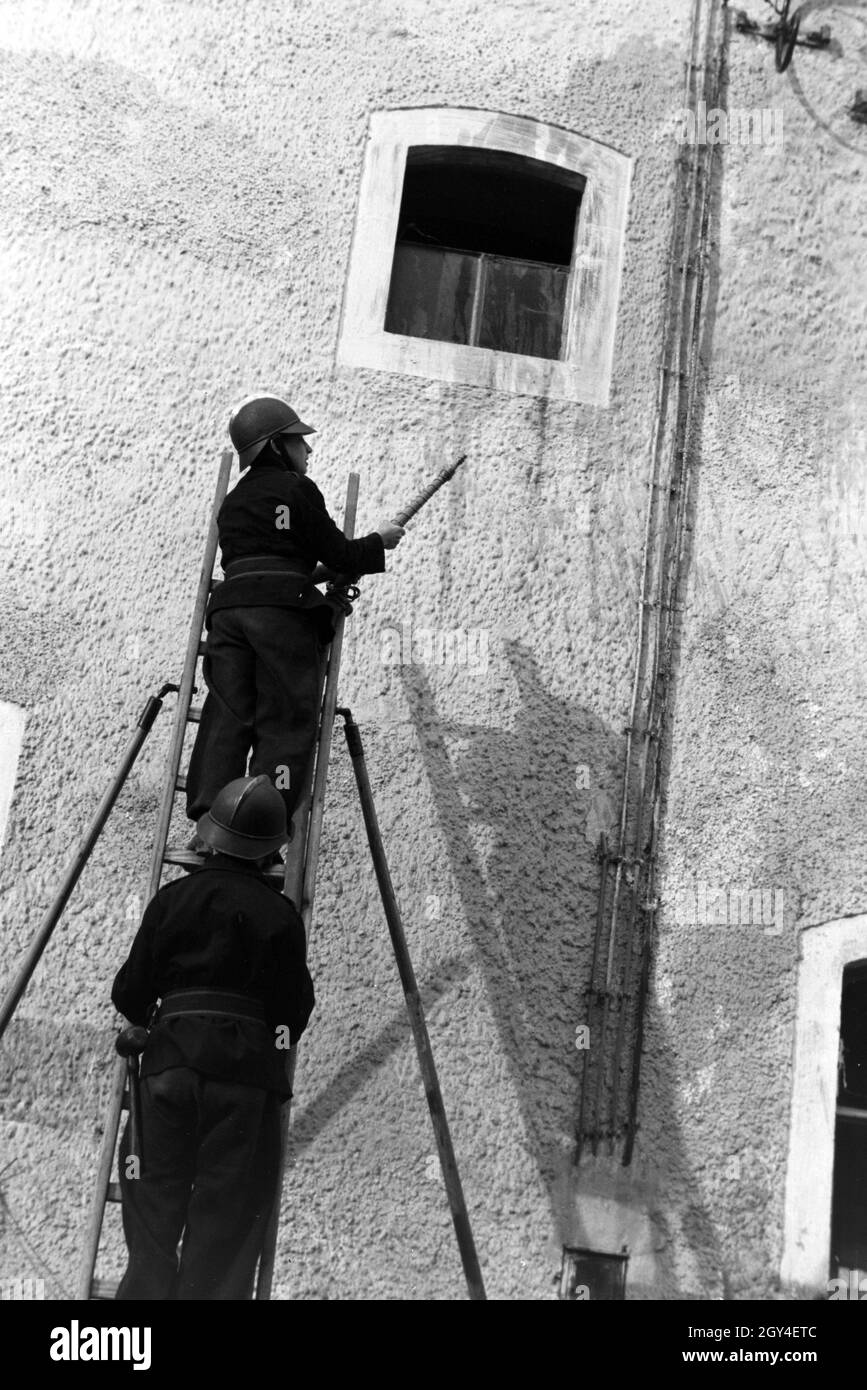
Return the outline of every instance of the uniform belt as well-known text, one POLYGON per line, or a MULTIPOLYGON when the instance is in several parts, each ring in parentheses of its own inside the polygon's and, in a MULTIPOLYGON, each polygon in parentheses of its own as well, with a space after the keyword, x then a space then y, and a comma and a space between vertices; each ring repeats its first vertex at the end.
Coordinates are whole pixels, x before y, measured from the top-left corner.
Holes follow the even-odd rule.
POLYGON ((224 570, 225 578, 229 579, 244 575, 258 574, 279 572, 306 582, 310 581, 310 572, 298 571, 293 562, 280 557, 264 555, 247 557, 230 563, 224 570))
POLYGON ((158 1021, 167 1016, 180 1014, 217 1015, 248 1019, 265 1023, 264 1005, 259 1000, 242 994, 210 989, 186 989, 169 993, 162 999, 154 1022, 158 1021))

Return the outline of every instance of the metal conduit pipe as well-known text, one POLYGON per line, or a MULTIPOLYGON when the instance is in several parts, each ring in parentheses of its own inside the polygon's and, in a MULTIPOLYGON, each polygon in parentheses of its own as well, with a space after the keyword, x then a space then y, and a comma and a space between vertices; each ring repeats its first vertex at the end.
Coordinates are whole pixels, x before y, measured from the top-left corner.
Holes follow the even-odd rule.
MULTIPOLYGON (((696 333, 704 272, 695 275, 690 295, 690 261, 695 245, 706 248, 710 203, 709 160, 680 153, 677 164, 656 405, 651 436, 647 507, 641 567, 634 680, 627 728, 616 852, 601 855, 600 909, 597 916, 589 996, 602 1004, 599 1036, 593 1050, 598 1061, 591 1133, 594 1154, 599 1133, 608 1137, 612 1151, 617 1131, 620 1067, 631 981, 637 907, 641 894, 654 879, 642 839, 649 785, 653 788, 650 800, 650 843, 655 847, 658 815, 656 770, 661 726, 658 711, 667 709, 667 691, 660 707, 656 700, 661 671, 670 665, 673 609, 683 548, 684 474, 683 422, 695 397, 696 333), (626 932, 624 968, 607 1124, 600 1130, 603 1091, 608 1073, 605 1051, 617 947, 622 938, 621 895, 628 868, 633 868, 633 894, 626 932), (615 868, 603 990, 597 986, 596 969, 603 934, 604 902, 610 863, 615 868), (645 711, 639 728, 639 704, 642 688, 647 690, 645 711), (637 735, 645 740, 636 763, 637 735), (630 800, 636 819, 630 835, 630 800), (675 410, 670 409, 673 382, 675 410)), ((693 8, 684 81, 684 108, 690 110, 719 83, 718 61, 709 82, 707 62, 723 7, 720 0, 697 0, 693 8)), ((576 1160, 587 1135, 584 1126, 590 1066, 586 1050, 583 1062, 576 1160)), ((630 1156, 636 1087, 630 1086, 630 1119, 627 1123, 627 1144, 630 1156)), ((647 937, 644 933, 640 953, 643 982, 647 937)), ((641 1030, 643 1006, 640 991, 636 1032, 641 1030)))
MULTIPOLYGON (((654 572, 654 537, 659 499, 663 489, 659 481, 671 383, 679 370, 679 340, 673 336, 675 281, 684 245, 688 239, 681 224, 682 190, 684 163, 682 154, 677 161, 674 185, 672 225, 665 290, 661 356, 658 371, 657 392, 650 446, 650 468, 637 619, 637 654, 626 734, 626 745, 616 850, 602 862, 603 883, 601 893, 603 903, 609 863, 614 865, 614 882, 609 920, 604 987, 596 991, 594 977, 590 987, 599 995, 602 1009, 596 1055, 598 1059, 594 1104, 594 1131, 592 1149, 595 1155, 602 1096, 606 1075, 605 1052, 618 923, 618 911, 626 858, 629 804, 639 697, 644 675, 648 642, 648 611, 652 606, 648 599, 654 572)), ((683 101, 686 109, 694 109, 697 98, 696 81, 701 0, 697 0, 692 12, 687 61, 685 65, 683 101)), ((682 275, 677 287, 677 319, 681 318, 685 285, 682 275)), ((693 199, 687 199, 687 219, 691 216, 693 199)), ((594 948, 594 963, 598 953, 598 941, 594 948)), ((586 1085, 586 1064, 581 1097, 586 1085)), ((578 1133, 579 1148, 584 1135, 578 1133)))
MULTIPOLYGON (((659 633, 655 646, 648 700, 647 728, 637 812, 636 841, 641 846, 645 812, 649 812, 648 838, 642 866, 637 875, 627 931, 627 991, 631 985, 632 947, 640 934, 640 964, 632 1054, 629 1101, 623 1162, 630 1163, 634 1144, 643 1031, 655 913, 653 897, 660 818, 662 748, 671 691, 671 679, 677 621, 677 604, 684 570, 686 526, 692 475, 690 450, 698 389, 711 200, 711 175, 717 147, 703 144, 695 158, 696 181, 702 184, 696 239, 685 246, 681 273, 688 278, 690 256, 694 260, 692 292, 684 306, 681 337, 686 366, 680 385, 668 515, 661 533, 660 602, 656 611, 659 633)), ((718 105, 727 28, 724 4, 711 3, 707 21, 704 69, 704 98, 709 105, 718 105)), ((618 1077, 624 1030, 620 1028, 614 1075, 618 1077)))
MULTIPOLYGON (((672 691, 672 673, 677 625, 678 602, 686 563, 687 526, 693 470, 690 461, 699 384, 701 343, 704 326, 705 288, 710 241, 709 234, 713 166, 717 147, 708 144, 703 149, 704 182, 695 269, 692 311, 688 325, 686 393, 684 414, 676 456, 678 485, 666 576, 664 608, 666 622, 662 652, 654 679, 651 697, 653 730, 651 775, 643 779, 650 784, 650 817, 644 902, 634 901, 629 941, 635 940, 634 923, 638 911, 642 913, 640 964, 631 1070, 631 1085, 623 1162, 630 1162, 634 1144, 645 1012, 648 989, 651 953, 656 918, 655 881, 660 828, 663 767, 663 746, 672 691)), ((715 17, 721 26, 708 85, 707 104, 719 105, 727 30, 727 14, 723 8, 715 17)), ((708 36, 708 48, 716 37, 712 27, 708 36)))

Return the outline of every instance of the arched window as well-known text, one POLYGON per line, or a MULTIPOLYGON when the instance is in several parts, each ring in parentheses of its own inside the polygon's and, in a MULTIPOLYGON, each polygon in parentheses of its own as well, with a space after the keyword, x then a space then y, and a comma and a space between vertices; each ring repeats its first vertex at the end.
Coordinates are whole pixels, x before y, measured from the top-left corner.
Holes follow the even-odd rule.
POLYGON ((347 284, 338 353, 340 363, 606 405, 608 398, 631 161, 609 148, 565 130, 523 118, 473 110, 436 108, 377 113, 372 117, 347 284))

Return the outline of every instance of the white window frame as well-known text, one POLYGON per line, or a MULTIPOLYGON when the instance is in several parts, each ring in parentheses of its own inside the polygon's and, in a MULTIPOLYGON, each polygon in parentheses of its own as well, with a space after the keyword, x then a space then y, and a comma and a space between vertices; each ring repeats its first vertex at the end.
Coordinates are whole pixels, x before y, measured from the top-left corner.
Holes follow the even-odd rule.
POLYGON ((784 1231, 781 1282, 826 1293, 828 1287, 831 1238, 831 1215, 837 1106, 840 1017, 844 967, 867 959, 867 913, 808 928, 801 935, 791 1120, 784 1217, 784 1231))
POLYGON ((13 798, 20 755, 23 744, 26 715, 24 708, 5 701, 0 701, 0 849, 4 843, 7 825, 13 798))
POLYGON ((605 145, 559 127, 522 117, 474 109, 441 107, 391 110, 371 115, 337 349, 337 362, 345 366, 378 369, 515 393, 550 397, 601 406, 609 404, 617 307, 622 270, 632 159, 605 145), (564 315, 562 360, 545 359, 485 348, 388 333, 384 329, 408 148, 419 144, 501 151, 538 160, 583 176, 586 181, 577 222, 564 315))

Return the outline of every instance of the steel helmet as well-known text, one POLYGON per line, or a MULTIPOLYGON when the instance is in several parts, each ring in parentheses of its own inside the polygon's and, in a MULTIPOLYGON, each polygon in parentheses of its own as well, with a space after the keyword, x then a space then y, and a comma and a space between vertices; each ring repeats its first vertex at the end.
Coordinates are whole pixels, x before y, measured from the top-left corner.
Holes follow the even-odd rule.
POLYGON ((229 423, 229 433, 233 444, 239 456, 239 464, 242 471, 252 463, 272 437, 279 434, 303 435, 315 432, 314 428, 303 423, 295 411, 283 399, 273 396, 264 395, 245 398, 232 412, 229 423))
POLYGON ((197 822, 197 834, 215 851, 250 860, 266 857, 283 846, 289 839, 284 799, 266 775, 234 779, 220 790, 210 809, 197 822))

